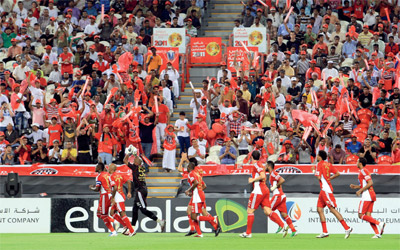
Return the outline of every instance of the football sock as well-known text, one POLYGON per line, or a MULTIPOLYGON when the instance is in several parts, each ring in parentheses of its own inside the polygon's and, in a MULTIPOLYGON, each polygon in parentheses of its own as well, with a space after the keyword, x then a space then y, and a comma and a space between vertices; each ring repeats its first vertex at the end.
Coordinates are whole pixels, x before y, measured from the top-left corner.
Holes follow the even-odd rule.
POLYGON ((282 227, 283 229, 284 225, 284 224, 277 214, 274 212, 270 214, 269 217, 272 221, 279 225, 279 227, 282 227))
POLYGON ((206 215, 208 216, 197 216, 197 221, 207 221, 212 225, 214 229, 217 229, 217 225, 214 221, 214 217, 210 215, 206 215))
POLYGON ((190 215, 188 215, 188 220, 190 227, 190 231, 194 231, 195 230, 193 220, 192 220, 190 215))
POLYGON ((193 223, 196 231, 198 235, 201 235, 202 233, 200 229, 198 221, 194 220, 193 219, 193 223))
POLYGON ((254 221, 254 214, 252 213, 253 214, 248 214, 247 221, 247 227, 246 234, 249 234, 247 235, 251 234, 252 230, 252 226, 254 221))
POLYGON ((328 233, 327 229, 326 222, 321 222, 322 227, 323 231, 323 233, 328 233))
POLYGON ((128 227, 130 233, 133 233, 134 231, 134 230, 127 216, 125 216, 121 219, 125 222, 126 227, 128 227))
POLYGON ((114 218, 110 216, 108 216, 110 223, 114 223, 114 218))
POLYGON ((114 220, 115 219, 116 220, 124 227, 126 226, 125 223, 121 217, 116 213, 113 215, 114 220))
POLYGON ((364 215, 361 217, 361 219, 376 225, 379 225, 379 221, 375 220, 372 216, 364 215))
POLYGON ((112 232, 114 232, 115 231, 109 219, 110 217, 108 215, 104 215, 101 217, 105 224, 108 229, 112 232))
POLYGON ((292 232, 296 232, 296 230, 294 226, 292 221, 289 216, 286 216, 285 220, 287 224, 290 228, 292 232))
POLYGON ((350 228, 343 219, 340 221, 340 222, 346 231, 347 230, 350 228))
POLYGON ((377 235, 380 234, 378 229, 376 225, 377 224, 370 223, 370 224, 372 228, 376 235, 377 233, 377 235))

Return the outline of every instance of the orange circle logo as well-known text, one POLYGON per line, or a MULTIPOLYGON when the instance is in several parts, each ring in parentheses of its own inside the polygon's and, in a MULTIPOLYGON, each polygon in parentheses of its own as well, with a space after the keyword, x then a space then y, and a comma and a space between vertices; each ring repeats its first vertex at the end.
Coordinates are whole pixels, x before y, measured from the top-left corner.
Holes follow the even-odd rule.
POLYGON ((261 33, 262 32, 257 31, 253 31, 249 36, 249 40, 250 44, 254 45, 258 45, 262 43, 263 39, 263 37, 261 33))
POLYGON ((215 56, 219 54, 221 49, 220 50, 220 45, 218 43, 214 42, 210 42, 207 46, 206 48, 206 52, 211 56, 215 56))
POLYGON ((178 33, 173 33, 169 36, 168 40, 170 45, 174 47, 177 47, 181 45, 182 43, 182 36, 178 33))

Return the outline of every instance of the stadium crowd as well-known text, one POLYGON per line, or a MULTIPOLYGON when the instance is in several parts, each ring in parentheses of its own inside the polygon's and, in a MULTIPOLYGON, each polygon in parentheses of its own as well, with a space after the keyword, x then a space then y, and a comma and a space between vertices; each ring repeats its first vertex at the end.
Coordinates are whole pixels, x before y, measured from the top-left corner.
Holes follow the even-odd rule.
POLYGON ((248 53, 244 61, 235 65, 236 72, 229 71, 225 62, 221 62, 221 67, 216 76, 203 81, 203 89, 194 89, 190 106, 193 110, 193 117, 187 117, 183 111, 175 123, 169 122, 180 90, 179 71, 169 61, 165 70, 160 70, 161 58, 151 43, 153 28, 184 28, 191 37, 197 36, 206 2, 201 0, 151 1, 122 0, 108 1, 63 0, 25 1, 0 0, 1 51, 0 74, 0 151, 2 164, 60 163, 67 164, 77 163, 81 164, 121 162, 127 146, 133 145, 148 158, 156 153, 163 154, 163 166, 167 171, 174 170, 177 146, 189 157, 196 157, 199 163, 211 162, 225 164, 246 163, 252 150, 258 150, 262 153, 261 161, 273 160, 279 163, 312 164, 320 149, 329 152, 329 161, 335 164, 355 163, 360 156, 366 158, 369 164, 388 164, 400 162, 400 124, 398 117, 400 98, 398 73, 400 33, 398 32, 400 1, 328 1, 324 4, 311 1, 287 1, 294 11, 286 18, 289 11, 284 1, 280 1, 277 8, 268 1, 265 6, 259 2, 250 0, 245 4, 241 18, 232 17, 236 27, 265 27, 269 38, 264 65, 255 62, 254 53, 248 53), (130 52, 133 59, 120 65, 130 52))

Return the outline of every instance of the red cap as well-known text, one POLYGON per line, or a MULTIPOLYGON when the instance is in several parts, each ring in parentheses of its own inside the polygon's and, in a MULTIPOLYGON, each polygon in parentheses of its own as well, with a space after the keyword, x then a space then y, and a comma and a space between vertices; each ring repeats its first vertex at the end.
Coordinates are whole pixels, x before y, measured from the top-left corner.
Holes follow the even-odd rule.
POLYGON ((170 1, 167 1, 166 0, 165 5, 170 5, 171 6, 172 5, 170 1))
MULTIPOLYGON (((283 144, 284 145, 288 144, 292 145, 292 142, 290 140, 286 140, 283 144)), ((293 131, 292 127, 291 129, 290 127, 291 131, 293 131)), ((289 131, 289 128, 286 130, 289 131)))
POLYGON ((90 14, 89 19, 97 20, 95 19, 97 18, 92 15, 91 16, 90 14))
POLYGON ((41 104, 41 103, 40 99, 38 99, 34 102, 37 104, 41 104))
POLYGON ((340 127, 338 127, 334 130, 337 131, 341 131, 344 130, 340 127))
POLYGON ((259 9, 258 7, 257 12, 263 12, 263 11, 260 7, 259 9))
POLYGON ((51 50, 53 48, 49 45, 47 45, 46 44, 45 49, 47 49, 51 50))
POLYGON ((137 36, 136 40, 137 39, 143 40, 144 39, 140 36, 137 36))
POLYGON ((159 1, 155 0, 151 3, 153 3, 153 5, 157 5, 159 3, 157 2, 159 1))
POLYGON ((51 17, 51 18, 49 19, 53 21, 57 19, 55 17, 51 17))
POLYGON ((187 18, 187 22, 188 21, 192 22, 192 19, 191 18, 187 18))
POLYGON ((291 55, 293 54, 289 51, 286 51, 283 53, 291 55))
POLYGON ((112 9, 111 7, 110 12, 114 11, 115 13, 115 9, 113 7, 112 9))
POLYGON ((307 54, 306 51, 301 51, 300 54, 302 55, 306 55, 307 54))
POLYGON ((120 38, 124 39, 127 39, 127 36, 125 35, 120 38))
POLYGON ((286 116, 282 116, 281 119, 284 120, 288 120, 288 117, 286 116))
POLYGON ((311 28, 312 30, 312 25, 307 25, 307 28, 311 28))
POLYGON ((100 36, 99 35, 95 35, 94 38, 97 39, 95 38, 100 38, 100 36))
POLYGON ((305 84, 305 88, 311 87, 310 84, 306 83, 308 84, 305 84))
POLYGON ((53 64, 54 65, 58 65, 58 61, 53 61, 52 65, 53 64))
MULTIPOLYGON (((67 14, 69 15, 66 15, 66 18, 71 18, 71 15, 67 14)), ((72 11, 72 10, 71 9, 71 11, 72 11)))
POLYGON ((366 24, 362 27, 367 28, 369 29, 369 26, 366 24))
POLYGON ((55 102, 57 102, 56 99, 52 98, 50 101, 50 103, 55 102))
POLYGON ((99 56, 103 56, 103 53, 102 52, 98 52, 97 55, 99 56))
POLYGON ((264 140, 260 138, 261 139, 259 139, 254 143, 257 145, 261 147, 264 145, 264 140))
POLYGON ((310 62, 312 64, 316 64, 316 62, 313 58, 310 62))
POLYGON ((382 27, 383 29, 383 24, 378 24, 378 27, 382 27))
POLYGON ((13 38, 12 37, 11 42, 17 42, 17 39, 13 38))
POLYGON ((335 105, 335 101, 331 100, 329 101, 329 105, 335 105))
POLYGON ((0 136, 4 136, 5 135, 3 131, 0 131, 0 136))
POLYGON ((224 61, 219 64, 221 65, 226 65, 226 61, 225 63, 224 61))
POLYGON ((44 56, 44 59, 49 59, 49 56, 44 56))
POLYGON ((105 16, 104 14, 104 18, 110 18, 110 16, 106 14, 105 16))
POLYGON ((330 26, 328 24, 324 24, 323 27, 324 28, 328 28, 330 26))
POLYGON ((394 53, 393 52, 389 52, 387 55, 387 57, 392 57, 393 58, 394 57, 394 53))
POLYGON ((91 93, 90 92, 86 92, 85 95, 86 96, 91 96, 91 93))

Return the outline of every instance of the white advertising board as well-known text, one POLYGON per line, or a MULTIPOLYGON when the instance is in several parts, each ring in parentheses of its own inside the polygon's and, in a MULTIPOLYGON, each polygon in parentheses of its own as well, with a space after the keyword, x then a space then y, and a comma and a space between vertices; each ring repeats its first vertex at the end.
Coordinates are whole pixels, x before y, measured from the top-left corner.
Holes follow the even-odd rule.
POLYGON ((51 207, 51 199, 47 198, 0 198, 0 233, 50 233, 50 229, 51 207))

